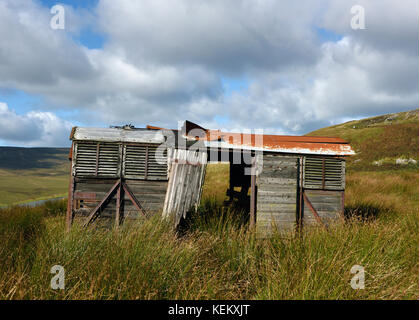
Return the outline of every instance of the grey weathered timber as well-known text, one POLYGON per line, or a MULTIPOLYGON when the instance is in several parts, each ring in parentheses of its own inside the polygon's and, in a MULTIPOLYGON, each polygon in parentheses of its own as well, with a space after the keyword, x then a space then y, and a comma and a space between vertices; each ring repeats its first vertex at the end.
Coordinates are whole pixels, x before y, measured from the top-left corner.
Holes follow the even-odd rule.
POLYGON ((167 149, 161 132, 145 130, 126 130, 114 128, 101 129, 87 128, 74 128, 72 135, 72 155, 71 178, 72 183, 69 188, 69 194, 74 199, 69 206, 67 216, 67 226, 71 225, 72 216, 90 216, 89 223, 97 218, 100 212, 100 218, 114 218, 117 225, 126 218, 138 218, 146 212, 151 213, 162 211, 168 182, 167 149), (120 186, 114 192, 108 193, 119 180, 120 186))
POLYGON ((165 142, 165 138, 164 131, 160 130, 134 129, 128 129, 128 130, 117 128, 96 128, 76 127, 73 129, 72 140, 81 141, 115 142, 121 142, 144 143, 161 144, 165 142))
POLYGON ((88 218, 87 218, 85 223, 84 226, 86 226, 93 222, 100 214, 100 212, 102 208, 110 198, 117 188, 120 186, 121 182, 119 181, 117 181, 106 194, 101 200, 97 206, 90 212, 88 218))
MULTIPOLYGON (((77 205, 74 210, 75 216, 84 216, 94 208, 106 194, 107 192, 117 180, 87 179, 76 179, 74 198, 77 205)), ((148 213, 155 213, 162 210, 168 184, 167 181, 124 180, 132 192, 148 213)), ((142 215, 132 203, 127 194, 123 193, 121 200, 121 206, 123 210, 120 218, 135 217, 142 215)), ((101 216, 115 215, 116 209, 116 197, 111 197, 106 207, 102 209, 101 216)))
MULTIPOLYGON (((309 190, 305 189, 304 194, 308 199, 318 214, 321 220, 325 225, 329 225, 331 222, 339 220, 342 216, 343 207, 343 203, 342 199, 343 195, 343 191, 335 191, 313 190, 309 190)), ((318 221, 306 201, 304 202, 303 217, 303 225, 307 226, 312 225, 316 225, 318 221)))
POLYGON ((202 190, 202 186, 204 179, 205 171, 207 160, 207 153, 197 151, 177 149, 172 149, 168 151, 170 160, 169 169, 169 183, 164 203, 163 214, 164 218, 173 220, 175 226, 178 225, 182 217, 185 218, 188 211, 199 204, 202 190))
POLYGON ((256 223, 255 219, 256 215, 256 158, 255 156, 252 160, 251 177, 251 185, 250 206, 250 222, 249 224, 252 229, 256 223))
POLYGON ((303 183, 304 188, 314 189, 333 190, 345 190, 345 161, 342 159, 330 157, 304 157, 303 166, 304 166, 303 183))
POLYGON ((258 235, 265 236, 277 231, 282 232, 294 231, 296 225, 297 195, 297 187, 298 171, 297 169, 298 157, 266 154, 257 158, 260 164, 262 161, 262 167, 258 169, 259 173, 257 177, 256 182, 258 187, 257 202, 256 230, 258 235))
POLYGON ((122 186, 124 191, 128 196, 131 201, 134 205, 140 212, 146 216, 147 216, 147 212, 132 192, 125 182, 122 182, 122 186))

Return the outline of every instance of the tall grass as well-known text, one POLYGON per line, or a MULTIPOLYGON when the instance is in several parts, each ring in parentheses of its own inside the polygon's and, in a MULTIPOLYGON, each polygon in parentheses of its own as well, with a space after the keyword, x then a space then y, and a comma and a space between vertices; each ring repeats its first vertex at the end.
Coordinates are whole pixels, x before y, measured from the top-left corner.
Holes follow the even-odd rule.
POLYGON ((1 211, 2 223, 1 240, 9 239, 1 254, 0 295, 1 299, 418 299, 417 233, 419 220, 417 215, 403 215, 390 220, 370 220, 366 222, 352 219, 345 224, 335 226, 328 231, 317 229, 309 230, 301 237, 276 235, 269 239, 257 239, 252 231, 238 221, 235 211, 224 212, 215 201, 202 205, 192 224, 181 236, 157 216, 145 221, 126 224, 118 231, 93 228, 85 230, 76 225, 67 235, 64 231, 64 216, 45 215, 46 208, 14 208, 1 211), (349 284, 352 276, 349 269, 356 264, 364 266, 366 271, 365 290, 353 290, 349 284), (51 267, 58 264, 65 268, 66 290, 54 290, 50 289, 51 267), (208 209, 222 213, 222 219, 205 215, 208 209))

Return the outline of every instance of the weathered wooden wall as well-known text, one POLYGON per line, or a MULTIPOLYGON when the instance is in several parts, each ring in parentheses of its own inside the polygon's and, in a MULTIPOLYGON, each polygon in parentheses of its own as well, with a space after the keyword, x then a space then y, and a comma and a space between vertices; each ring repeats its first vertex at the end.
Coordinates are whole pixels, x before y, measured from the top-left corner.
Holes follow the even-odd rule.
POLYGON ((170 159, 169 168, 169 183, 163 209, 163 217, 170 219, 173 219, 175 227, 178 225, 182 217, 186 217, 186 213, 194 206, 198 205, 201 197, 202 187, 204 181, 207 158, 207 153, 178 149, 169 149, 168 154, 168 158, 170 159))
MULTIPOLYGON (((117 181, 114 179, 77 179, 76 177, 74 187, 74 203, 75 201, 74 212, 76 217, 85 216, 87 217, 91 211, 95 208, 117 181)), ((146 211, 151 214, 162 211, 168 183, 164 181, 129 180, 125 180, 125 182, 146 211)), ((136 218, 142 215, 129 199, 128 195, 124 193, 123 208, 123 213, 124 219, 136 218)), ((101 218, 115 218, 116 210, 116 192, 110 199, 108 203, 101 212, 101 218)))
POLYGON ((156 144, 134 143, 110 143, 93 141, 73 142, 72 174, 70 186, 73 201, 70 210, 70 215, 76 218, 90 215, 108 194, 116 183, 121 183, 122 197, 120 202, 117 201, 118 193, 116 189, 99 210, 99 217, 116 219, 118 210, 120 219, 137 218, 145 214, 135 206, 129 194, 122 189, 122 184, 126 185, 133 196, 135 202, 149 214, 160 212, 163 208, 168 183, 167 170, 167 150, 156 144), (119 202, 121 211, 117 209, 119 202))
POLYGON ((257 187, 257 199, 256 230, 259 235, 266 236, 272 233, 275 228, 280 232, 293 231, 300 222, 302 226, 328 225, 338 220, 343 216, 344 204, 345 170, 345 164, 343 159, 329 158, 314 160, 314 167, 312 157, 308 156, 298 156, 265 154, 257 156, 257 176, 256 181, 257 187), (310 184, 305 180, 310 172, 310 184), (300 193, 301 197, 301 221, 300 218, 300 193), (310 161, 310 167, 304 167, 310 161))
MULTIPOLYGON (((294 230, 296 225, 297 199, 298 165, 299 158, 295 156, 286 156, 265 154, 263 157, 263 165, 261 171, 256 178, 257 190, 256 230, 258 234, 263 236, 271 234, 276 229, 281 232, 294 230)), ((258 160, 260 166, 259 156, 258 160)))
MULTIPOLYGON (((310 202, 318 214, 321 220, 325 225, 329 225, 330 223, 338 220, 342 217, 343 213, 343 201, 344 191, 314 190, 305 189, 304 192, 310 202)), ((308 203, 304 200, 304 206, 302 214, 303 218, 303 226, 311 226, 319 224, 313 213, 309 207, 308 203)))

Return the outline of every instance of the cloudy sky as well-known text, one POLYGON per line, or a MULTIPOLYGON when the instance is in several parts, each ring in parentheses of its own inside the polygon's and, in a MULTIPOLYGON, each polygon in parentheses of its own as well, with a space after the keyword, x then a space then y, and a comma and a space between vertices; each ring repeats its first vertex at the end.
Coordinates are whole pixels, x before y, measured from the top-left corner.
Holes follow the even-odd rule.
POLYGON ((71 126, 105 126, 131 123, 139 127, 148 124, 176 128, 181 120, 188 119, 207 127, 234 130, 263 128, 265 133, 288 134, 303 134, 321 127, 363 117, 414 109, 419 106, 419 7, 416 0, 355 0, 280 0, 215 0, 209 1, 187 0, 82 0, 78 1, 0 0, 0 145, 33 146, 68 146, 71 126), (51 7, 59 3, 65 8, 64 29, 51 28, 51 7), (350 11, 355 4, 365 8, 365 29, 351 29, 351 21, 355 15, 350 11))

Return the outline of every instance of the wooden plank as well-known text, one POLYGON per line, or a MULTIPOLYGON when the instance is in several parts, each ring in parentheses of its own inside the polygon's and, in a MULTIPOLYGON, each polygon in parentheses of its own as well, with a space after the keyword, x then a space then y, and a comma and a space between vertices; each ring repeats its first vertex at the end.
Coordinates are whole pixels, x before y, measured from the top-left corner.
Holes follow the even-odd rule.
POLYGON ((266 211, 258 212, 258 223, 264 221, 276 220, 279 221, 292 221, 296 222, 296 214, 295 209, 292 211, 280 211, 282 212, 274 211, 270 212, 266 211))
POLYGON ((73 198, 74 190, 74 177, 72 173, 73 172, 73 168, 71 165, 70 172, 70 176, 69 189, 67 202, 66 221, 66 231, 68 232, 70 231, 73 220, 73 208, 74 196, 73 198))
POLYGON ((258 183, 259 186, 268 185, 276 185, 279 187, 280 185, 295 186, 296 184, 296 177, 292 178, 274 177, 259 176, 258 183))
POLYGON ((260 197, 258 199, 258 204, 264 205, 273 204, 271 205, 290 204, 296 204, 296 195, 295 193, 291 196, 282 194, 276 195, 278 196, 260 197))
POLYGON ((251 179, 251 185, 250 204, 250 228, 253 228, 255 224, 256 210, 256 174, 255 170, 256 160, 254 157, 252 160, 251 179))
POLYGON ((121 180, 118 187, 117 191, 116 208, 115 223, 115 227, 118 228, 121 223, 122 219, 121 218, 121 198, 123 197, 122 190, 122 180, 121 180))
POLYGON ((257 218, 256 227, 258 235, 265 236, 273 232, 280 231, 282 232, 294 230, 297 219, 297 186, 298 172, 297 164, 298 158, 292 156, 270 155, 265 155, 262 157, 263 166, 257 178, 258 191, 257 208, 257 218))

